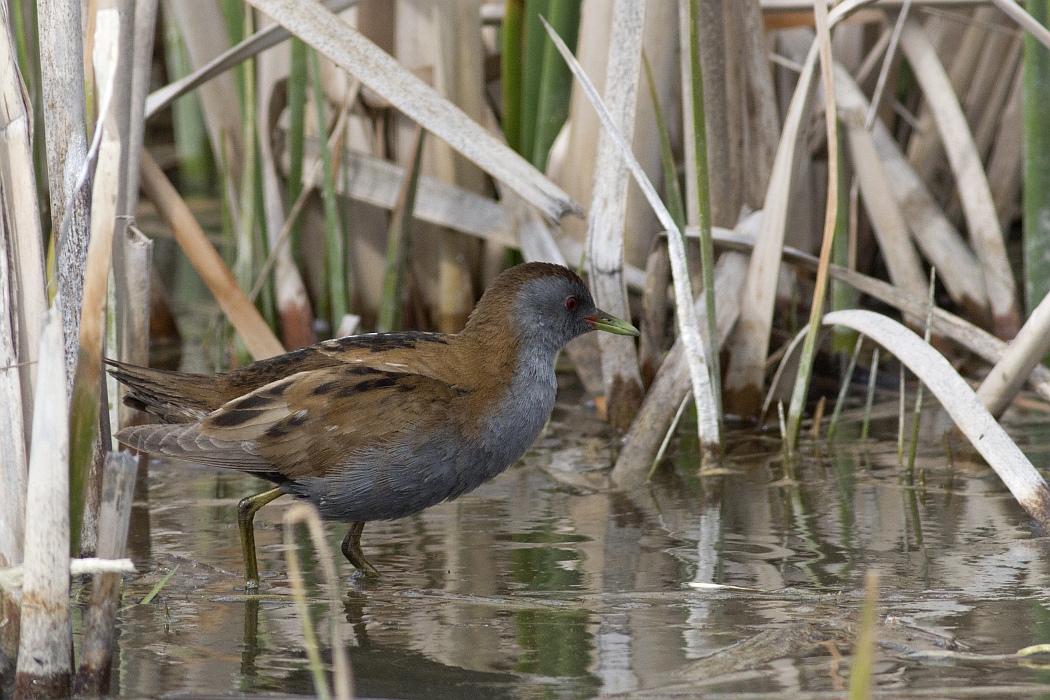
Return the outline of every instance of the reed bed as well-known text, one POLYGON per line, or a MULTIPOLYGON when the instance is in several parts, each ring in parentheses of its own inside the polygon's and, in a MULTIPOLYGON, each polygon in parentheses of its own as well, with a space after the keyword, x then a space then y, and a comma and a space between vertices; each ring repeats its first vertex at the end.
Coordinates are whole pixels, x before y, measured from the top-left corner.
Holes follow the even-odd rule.
MULTIPOLYGON (((172 281, 151 273, 151 244, 131 224, 137 214, 157 211, 222 311, 217 366, 277 355, 348 330, 457 329, 497 272, 519 260, 553 260, 585 272, 602 308, 641 320, 642 347, 623 337, 583 338, 566 351, 589 396, 624 440, 611 475, 622 489, 644 483, 673 439, 693 395, 702 450, 697 469, 719 466, 727 414, 750 430, 765 429, 772 404, 784 405, 785 454, 793 455, 814 401, 812 373, 847 380, 858 363, 878 373, 879 353, 861 353, 855 330, 911 366, 965 430, 995 437, 976 444, 1031 516, 1050 529, 1050 489, 995 421, 1027 385, 1050 401, 1050 372, 1040 363, 1050 347, 1048 240, 1050 152, 1045 126, 1049 59, 1046 2, 911 0, 749 0, 724 4, 713 0, 463 0, 426 2, 258 0, 99 1, 82 19, 80 1, 0 2, 0 210, 0 568, 42 559, 24 520, 26 497, 70 500, 60 548, 120 558, 124 537, 97 529, 127 518, 99 511, 117 421, 120 390, 102 381, 102 357, 147 362, 150 309, 159 318, 172 281), (49 428, 68 434, 68 443, 38 443, 33 416, 57 400, 45 347, 61 339, 66 394, 49 428), (185 197, 195 187, 221 201, 223 224, 218 247, 197 222, 185 197), (54 492, 40 496, 33 471, 56 459, 54 492), (951 366, 970 358, 976 394, 951 366), (808 329, 800 362, 788 346, 799 328, 808 329), (44 103, 43 128, 30 137, 34 110, 44 103), (914 335, 928 316, 932 346, 914 335), (935 267, 937 283, 930 304, 926 282, 935 267)), ((3 595, 0 650, 22 665, 16 621, 24 593, 14 586, 3 595)), ((104 692, 105 643, 92 652, 93 691, 104 692)), ((63 663, 50 690, 68 693, 73 665, 63 663)), ((98 599, 113 608, 112 573, 98 599)), ((842 387, 833 413, 837 422, 850 391, 842 387)))

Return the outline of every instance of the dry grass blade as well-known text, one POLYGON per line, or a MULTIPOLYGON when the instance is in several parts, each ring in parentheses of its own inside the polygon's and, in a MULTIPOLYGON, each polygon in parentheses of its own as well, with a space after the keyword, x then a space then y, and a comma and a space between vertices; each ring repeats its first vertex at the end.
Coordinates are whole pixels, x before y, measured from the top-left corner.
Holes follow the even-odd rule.
POLYGON ((903 50, 914 70, 936 122, 955 177, 974 248, 980 261, 996 333, 1001 337, 1012 338, 1020 327, 1020 314, 1014 282, 988 181, 962 109, 933 46, 920 25, 914 19, 907 21, 901 37, 903 50))
POLYGON ((1050 489, 1028 459, 986 409, 974 392, 947 360, 913 332, 887 317, 865 310, 829 312, 824 318, 824 325, 842 325, 858 331, 893 352, 934 394, 959 428, 1000 477, 1022 508, 1045 530, 1050 528, 1050 489))
POLYGON ((595 88, 559 36, 545 23, 548 32, 581 86, 601 120, 604 128, 619 148, 636 181, 668 233, 674 291, 678 310, 677 316, 687 359, 698 412, 698 429, 702 445, 701 463, 705 464, 720 451, 719 423, 706 358, 693 304, 693 298, 686 260, 684 238, 624 139, 618 131, 595 88))
POLYGON ((1050 50, 1050 31, 1035 19, 1014 0, 991 0, 995 5, 1027 32, 1050 50))
POLYGON ((313 631, 299 559, 298 548, 294 540, 294 532, 296 524, 304 524, 309 532, 317 560, 320 565, 328 591, 329 612, 328 619, 332 652, 333 676, 335 696, 338 700, 348 700, 353 696, 351 672, 342 632, 343 608, 338 598, 338 588, 335 568, 331 558, 319 514, 312 504, 296 503, 285 512, 284 519, 284 535, 286 559, 298 613, 308 645, 308 653, 311 657, 311 666, 314 671, 315 687, 320 698, 331 698, 323 672, 320 667, 317 644, 313 631))
POLYGON ((431 133, 440 138, 492 176, 504 182, 552 219, 557 220, 569 212, 577 212, 578 208, 567 195, 522 158, 468 117, 457 107, 437 93, 358 32, 320 5, 289 0, 252 0, 253 5, 286 27, 310 45, 356 77, 431 133))
POLYGON ((252 356, 259 359, 282 354, 284 349, 213 247, 188 208, 152 157, 144 152, 142 162, 142 188, 171 228, 176 239, 234 327, 240 334, 252 356))

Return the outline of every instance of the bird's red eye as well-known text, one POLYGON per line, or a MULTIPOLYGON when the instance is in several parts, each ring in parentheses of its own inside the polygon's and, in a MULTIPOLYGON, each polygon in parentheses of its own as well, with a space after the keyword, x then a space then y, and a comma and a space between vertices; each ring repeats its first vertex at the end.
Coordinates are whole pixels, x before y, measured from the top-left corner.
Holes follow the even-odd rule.
POLYGON ((565 307, 568 311, 572 312, 576 310, 578 305, 578 299, 574 296, 568 296, 565 301, 565 307))

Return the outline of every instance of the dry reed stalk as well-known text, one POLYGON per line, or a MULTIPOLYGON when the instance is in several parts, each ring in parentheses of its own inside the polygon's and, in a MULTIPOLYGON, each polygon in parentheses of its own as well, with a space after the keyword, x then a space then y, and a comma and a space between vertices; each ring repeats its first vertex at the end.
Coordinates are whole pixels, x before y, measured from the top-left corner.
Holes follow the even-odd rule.
MULTIPOLYGON (((622 271, 624 256, 624 219, 626 211, 629 175, 624 159, 610 135, 604 128, 599 135, 592 197, 589 209, 587 238, 589 282, 597 304, 611 314, 623 318, 631 316, 622 271)), ((645 4, 631 0, 617 0, 614 5, 604 96, 616 127, 628 142, 632 140, 640 74, 645 4)), ((603 334, 598 339, 606 404, 606 420, 618 430, 626 430, 634 419, 644 395, 634 342, 631 337, 603 334)))
POLYGON ((1033 369, 1039 364, 1050 348, 1050 295, 1046 295, 1032 311, 1024 325, 1008 345, 1000 359, 991 370, 978 389, 977 396, 992 415, 998 418, 1003 413, 1020 390, 1033 369))
POLYGON ((22 596, 21 635, 19 645, 15 698, 69 697, 72 666, 72 633, 70 623, 70 522, 69 495, 69 409, 66 396, 66 378, 61 323, 57 309, 52 308, 42 334, 37 387, 37 397, 33 417, 33 444, 28 478, 27 511, 34 515, 25 522, 25 560, 22 596))
MULTIPOLYGON (((988 26, 993 23, 999 13, 992 7, 978 7, 968 22, 964 24, 961 38, 941 46, 947 51, 941 58, 947 70, 945 75, 953 93, 959 96, 966 95, 977 68, 989 33, 988 26)), ((927 94, 927 101, 919 114, 919 124, 908 145, 909 160, 923 181, 930 182, 934 180, 938 170, 943 168, 945 152, 936 127, 937 119, 935 110, 930 102, 937 97, 927 94)), ((921 26, 912 18, 905 23, 921 26)))
MULTIPOLYGON (((710 225, 732 226, 739 212, 741 200, 738 178, 740 167, 739 137, 743 124, 739 85, 739 66, 736 59, 738 52, 735 46, 728 53, 726 12, 736 12, 720 0, 698 0, 697 21, 706 131, 706 151, 709 172, 719 174, 709 179, 710 225)), ((688 64, 689 58, 685 48, 689 45, 687 41, 683 46, 682 61, 688 64)), ((685 160, 690 160, 695 150, 686 151, 685 160)), ((700 225, 698 221, 690 221, 690 225, 700 225)), ((691 109, 691 100, 685 107, 691 109)), ((731 3, 738 6, 743 3, 731 3)))
MULTIPOLYGON (((75 691, 77 695, 98 696, 110 693, 110 675, 114 646, 115 623, 121 583, 120 575, 116 573, 94 574, 91 592, 83 622, 83 641, 80 647, 80 663, 75 682, 75 691)), ((119 559, 124 556, 138 461, 131 453, 123 451, 107 453, 102 506, 100 515, 97 554, 101 559, 119 559)))
POLYGON ((55 247, 58 288, 61 292, 68 383, 71 388, 76 364, 84 276, 89 236, 91 188, 77 186, 87 158, 84 68, 85 64, 81 22, 82 2, 78 0, 40 0, 37 7, 40 43, 40 60, 43 100, 49 107, 43 111, 51 208, 52 232, 60 234, 55 247))
MULTIPOLYGON (((123 361, 145 366, 149 364, 150 277, 152 264, 152 242, 135 228, 123 224, 114 248, 114 282, 116 342, 109 347, 123 361)), ((139 0, 132 5, 134 16, 130 35, 131 49, 124 55, 131 73, 131 84, 125 96, 123 110, 128 114, 125 129, 119 210, 122 221, 134 221, 139 195, 139 177, 141 156, 144 146, 144 111, 152 70, 154 30, 157 20, 158 0, 139 0)), ((112 411, 110 422, 113 427, 126 425, 133 415, 133 410, 122 403, 123 387, 107 376, 109 402, 117 409, 112 411)))
MULTIPOLYGON (((285 28, 276 24, 271 24, 219 55, 191 73, 151 93, 145 103, 145 118, 149 118, 181 96, 191 91, 252 57, 260 56, 260 60, 272 53, 267 50, 290 38, 292 34, 285 28)), ((329 0, 324 4, 333 12, 339 12, 361 2, 361 0, 329 0)))
MULTIPOLYGON (((12 286, 16 276, 10 261, 12 243, 6 217, 0 217, 0 453, 5 456, 0 462, 0 569, 22 563, 23 557, 24 522, 27 472, 27 447, 26 430, 24 426, 21 381, 22 368, 19 364, 16 317, 12 304, 15 297, 12 286)), ((18 646, 20 607, 20 594, 14 591, 0 590, 0 651, 10 658, 15 658, 18 646)))
MULTIPOLYGON (((681 339, 675 342, 658 371, 635 420, 624 438, 624 447, 618 457, 611 474, 612 481, 621 488, 630 488, 644 483, 659 449, 660 445, 680 405, 690 394, 689 369, 681 339)), ((730 253, 721 256, 715 268, 715 294, 718 299, 718 343, 713 345, 722 346, 739 315, 741 294, 747 263, 746 256, 730 253)), ((702 291, 694 306, 695 314, 703 313, 705 302, 702 291)))
MULTIPOLYGON (((471 119, 480 124, 484 122, 487 107, 485 101, 484 50, 481 33, 480 0, 457 0, 452 4, 446 0, 431 3, 436 45, 430 50, 434 57, 435 87, 471 119)), ((457 332, 462 328, 474 304, 470 260, 477 258, 479 250, 475 242, 449 230, 441 231, 438 276, 440 294, 437 304, 437 328, 449 332, 457 332)), ((455 154, 448 144, 430 139, 429 144, 436 175, 443 181, 456 184, 470 191, 481 193, 486 190, 486 178, 481 170, 455 154)), ((413 143, 414 133, 406 142, 413 143)))
POLYGON ((1007 230, 1014 219, 1020 216, 1020 203, 1023 180, 1024 137, 1024 115, 1023 102, 1024 88, 1023 71, 1018 70, 1011 83, 1010 92, 1000 116, 987 167, 988 177, 994 204, 1003 230, 1007 230))
MULTIPOLYGON (((889 177, 877 152, 873 135, 865 126, 866 105, 849 97, 856 97, 856 93, 845 91, 838 115, 846 127, 852 165, 858 181, 862 199, 892 281, 907 292, 918 295, 923 294, 927 286, 921 263, 910 237, 907 223, 892 189, 889 177)), ((850 80, 843 67, 837 66, 837 83, 845 83, 850 80)), ((910 318, 909 323, 919 328, 918 318, 910 318)))
POLYGON ((743 202, 755 210, 761 209, 776 155, 780 122, 778 113, 767 39, 762 23, 760 0, 745 0, 742 18, 742 40, 747 107, 745 111, 748 127, 746 139, 747 149, 742 162, 749 164, 743 170, 743 202))
MULTIPOLYGON (((518 241, 513 232, 503 205, 492 198, 482 196, 460 187, 423 175, 419 179, 416 203, 413 214, 415 218, 449 228, 498 245, 517 247, 518 241)), ((395 208, 406 170, 397 164, 353 150, 343 152, 343 170, 345 177, 337 178, 336 191, 341 195, 388 210, 395 208)), ((304 188, 317 188, 320 182, 320 174, 310 166, 319 159, 316 139, 307 139, 303 184, 304 188)), ((288 171, 287 152, 281 154, 281 166, 284 173, 288 171)))
POLYGON ((703 467, 719 459, 721 451, 721 433, 719 403, 713 391, 713 384, 704 348, 704 343, 693 308, 693 297, 686 259, 684 235, 664 204, 611 117, 596 89, 561 38, 546 21, 540 17, 545 29, 601 119, 604 130, 612 137, 625 160, 635 181, 645 196, 652 210, 666 230, 678 233, 668 237, 672 269, 673 286, 678 311, 676 315, 687 357, 698 416, 698 434, 701 443, 700 462, 703 467))
POLYGON ((909 19, 901 36, 902 46, 933 113, 952 168, 968 225, 972 244, 980 262, 996 334, 1004 338, 1013 338, 1020 326, 1020 314, 1015 285, 987 178, 977 153, 973 138, 943 66, 937 58, 932 45, 919 24, 909 19))
POLYGON ((1009 95, 1014 78, 1019 71, 1022 48, 1021 38, 1005 28, 992 32, 987 42, 982 56, 975 70, 975 74, 963 102, 964 112, 974 134, 974 139, 982 159, 986 159, 995 136, 999 132, 998 123, 1009 95))
POLYGON ((669 307, 667 293, 671 277, 670 262, 665 238, 659 237, 653 240, 645 272, 646 278, 646 286, 643 292, 641 318, 638 326, 641 333, 639 341, 639 368, 644 386, 648 388, 652 383, 659 368, 663 361, 667 322, 669 307))
MULTIPOLYGON (((582 91, 574 84, 565 130, 559 140, 565 147, 560 153, 556 145, 548 165, 548 175, 578 202, 590 202, 595 179, 600 122, 582 91)), ((663 105, 677 104, 679 87, 674 68, 678 63, 678 42, 669 36, 669 28, 677 24, 677 7, 666 0, 641 0, 646 15, 643 30, 644 50, 657 81, 656 90, 663 105)), ((583 3, 575 55, 600 92, 604 94, 613 18, 614 1, 583 3)), ((624 224, 625 261, 637 265, 644 264, 652 232, 659 226, 637 187, 629 183, 624 224)), ((632 150, 652 181, 659 184, 663 176, 657 129, 635 129, 632 150)), ((568 218, 561 223, 566 240, 586 242, 586 221, 568 218)), ((636 122, 650 125, 654 116, 651 101, 644 90, 638 96, 636 122)), ((582 261, 582 257, 569 255, 570 264, 575 265, 582 261)), ((664 111, 669 115, 676 114, 677 108, 668 106, 664 111)), ((669 127, 673 133, 678 130, 677 117, 669 127)))
MULTIPOLYGON (((90 436, 96 436, 98 428, 102 360, 106 323, 110 273, 115 238, 122 235, 127 225, 127 219, 118 218, 120 189, 126 134, 121 127, 127 83, 116 78, 122 59, 126 62, 129 36, 127 24, 129 3, 125 2, 123 9, 112 3, 96 12, 96 29, 93 58, 100 109, 92 151, 97 153, 91 207, 91 236, 86 263, 79 333, 79 348, 71 402, 72 419, 71 438, 73 443, 70 473, 72 544, 76 547, 80 546, 82 531, 87 534, 85 543, 90 551, 94 543, 95 530, 93 516, 87 520, 87 527, 82 528, 85 502, 94 506, 100 493, 100 471, 95 471, 96 479, 87 480, 92 463, 101 467, 101 456, 97 451, 93 456, 88 446, 90 436), (94 485, 94 498, 84 498, 94 485)), ((108 450, 109 435, 103 435, 100 450, 108 450)))
POLYGON ((804 117, 808 115, 818 51, 814 41, 804 65, 786 116, 764 204, 761 228, 756 240, 756 248, 750 259, 741 305, 741 316, 730 342, 724 389, 726 412, 757 417, 761 406, 764 371, 772 325, 772 317, 789 206, 791 199, 792 177, 804 117))
MULTIPOLYGON (((33 401, 39 338, 44 317, 47 311, 41 229, 32 151, 30 108, 17 66, 15 49, 9 32, 0 38, 0 207, 7 222, 7 252, 11 275, 10 288, 12 313, 17 333, 14 337, 18 361, 25 364, 18 373, 21 385, 21 399, 24 415, 31 415, 33 401)), ((6 28, 11 25, 7 13, 7 3, 0 4, 0 27, 6 28)), ((30 445, 28 425, 24 423, 26 447, 30 445)))
POLYGON ((149 152, 144 152, 142 159, 142 188, 147 197, 152 201, 171 229, 176 239, 213 295, 230 322, 241 336, 253 358, 260 359, 282 354, 284 349, 255 307, 241 288, 194 218, 191 212, 149 152))

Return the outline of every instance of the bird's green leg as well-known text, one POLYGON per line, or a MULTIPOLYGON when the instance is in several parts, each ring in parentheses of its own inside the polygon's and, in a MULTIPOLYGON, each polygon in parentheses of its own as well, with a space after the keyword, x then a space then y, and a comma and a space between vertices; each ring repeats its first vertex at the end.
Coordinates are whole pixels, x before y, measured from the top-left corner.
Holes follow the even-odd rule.
POLYGON ((380 578, 381 574, 371 563, 366 560, 361 549, 360 540, 365 525, 364 521, 352 522, 350 529, 341 543, 341 550, 346 559, 357 569, 369 578, 380 578))
POLYGON ((245 585, 247 590, 257 590, 259 586, 259 580, 254 533, 254 517, 257 511, 261 508, 284 494, 280 488, 274 488, 252 496, 243 498, 238 505, 238 522, 240 533, 245 572, 245 585))

